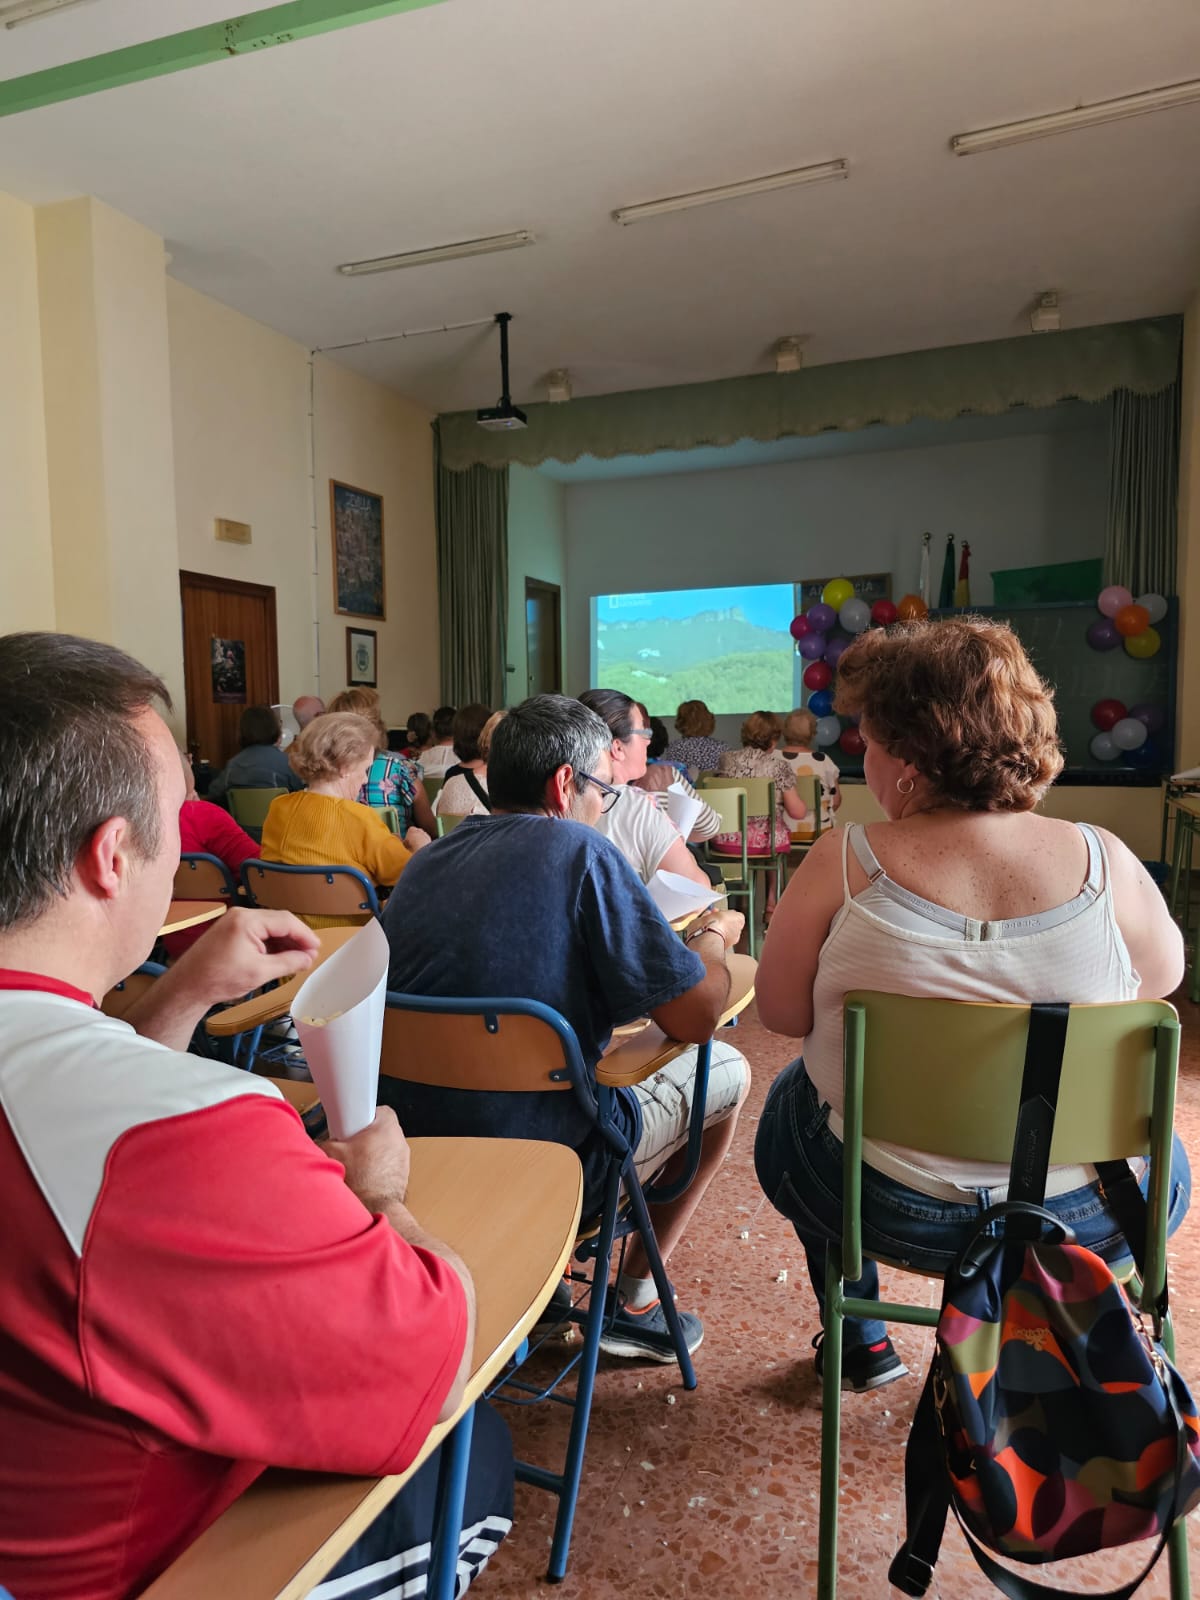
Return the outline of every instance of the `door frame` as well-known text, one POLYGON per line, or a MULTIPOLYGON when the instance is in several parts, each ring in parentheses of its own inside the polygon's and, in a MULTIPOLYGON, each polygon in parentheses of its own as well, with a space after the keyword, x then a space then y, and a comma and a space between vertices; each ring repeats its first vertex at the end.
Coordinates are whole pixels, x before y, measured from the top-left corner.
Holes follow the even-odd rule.
MULTIPOLYGON (((268 704, 279 704, 279 676, 275 587, 216 575, 180 569, 180 616, 181 640, 184 636, 184 597, 187 589, 206 589, 225 594, 234 594, 265 601, 268 660, 268 704)), ((194 697, 200 686, 193 683, 185 673, 185 698, 186 740, 190 746, 195 732, 194 697)), ((186 641, 184 652, 186 664, 186 641)))
POLYGON ((561 694, 563 681, 562 662, 562 645, 561 586, 541 579, 525 576, 526 621, 526 691, 528 695, 530 673, 528 627, 528 600, 538 594, 552 596, 555 602, 554 609, 555 624, 554 641, 555 675, 556 692, 561 694))

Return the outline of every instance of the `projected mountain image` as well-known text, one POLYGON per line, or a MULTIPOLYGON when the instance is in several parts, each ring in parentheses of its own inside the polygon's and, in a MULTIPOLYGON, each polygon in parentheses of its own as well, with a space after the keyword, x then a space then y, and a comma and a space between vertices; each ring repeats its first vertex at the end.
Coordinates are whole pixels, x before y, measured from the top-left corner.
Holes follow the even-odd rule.
POLYGON ((671 717, 680 701, 699 697, 717 714, 741 714, 757 708, 788 710, 794 703, 795 650, 788 629, 795 605, 792 585, 752 586, 594 597, 593 603, 592 680, 596 685, 622 690, 645 704, 652 715, 671 717))

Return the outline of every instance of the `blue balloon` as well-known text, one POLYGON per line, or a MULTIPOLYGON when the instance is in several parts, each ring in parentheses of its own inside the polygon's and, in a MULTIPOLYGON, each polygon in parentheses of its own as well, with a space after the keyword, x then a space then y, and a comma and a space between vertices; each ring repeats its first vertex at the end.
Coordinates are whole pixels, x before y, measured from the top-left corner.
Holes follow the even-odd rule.
POLYGON ((812 694, 808 702, 807 709, 819 718, 827 716, 833 711, 833 694, 828 690, 821 690, 812 694))
POLYGON ((1135 749, 1123 752, 1123 759, 1126 764, 1142 770, 1151 770, 1157 767, 1167 769, 1163 750, 1156 740, 1151 738, 1135 749))

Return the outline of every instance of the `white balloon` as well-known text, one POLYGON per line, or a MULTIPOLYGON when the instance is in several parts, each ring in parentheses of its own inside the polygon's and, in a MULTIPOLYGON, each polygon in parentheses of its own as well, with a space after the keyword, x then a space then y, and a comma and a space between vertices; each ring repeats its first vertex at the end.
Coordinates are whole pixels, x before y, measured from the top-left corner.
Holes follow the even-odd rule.
POLYGON ((1162 596, 1155 593, 1148 593, 1138 597, 1136 603, 1144 608, 1149 612, 1151 625, 1156 624, 1165 617, 1167 610, 1167 600, 1162 596))
POLYGON ((1122 751, 1131 751, 1141 746, 1148 737, 1148 731, 1144 723, 1135 718, 1127 717, 1118 721, 1111 730, 1111 738, 1118 749, 1122 751))
POLYGON ((847 631, 853 634, 861 633, 869 626, 871 618, 870 606, 860 598, 855 597, 844 602, 838 614, 839 623, 847 631))
MULTIPOLYGON (((819 746, 827 746, 836 743, 841 734, 841 724, 838 716, 827 716, 818 719, 816 730, 816 741, 819 746)), ((1146 734, 1143 726, 1139 721, 1138 726, 1143 728, 1143 734, 1146 734)))
POLYGON ((1096 759, 1102 761, 1110 761, 1116 759, 1121 752, 1110 733, 1100 732, 1095 735, 1091 741, 1090 748, 1092 756, 1096 759))

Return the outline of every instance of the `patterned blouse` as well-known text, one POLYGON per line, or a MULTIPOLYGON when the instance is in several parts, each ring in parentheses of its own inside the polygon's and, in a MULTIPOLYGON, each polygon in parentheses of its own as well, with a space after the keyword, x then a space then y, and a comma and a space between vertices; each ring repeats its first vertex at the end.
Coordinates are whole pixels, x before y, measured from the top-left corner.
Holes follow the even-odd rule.
POLYGON ((687 768, 690 775, 716 771, 722 756, 729 752, 729 747, 713 736, 678 739, 669 744, 660 759, 687 768))
POLYGON ((412 823, 416 784, 419 776, 415 764, 403 756, 394 753, 382 752, 374 759, 367 778, 357 797, 358 802, 376 808, 393 807, 399 812, 401 838, 412 823))
MULTIPOLYGON (((775 780, 776 812, 774 823, 774 849, 786 851, 790 849, 791 836, 782 802, 783 793, 796 788, 795 775, 787 762, 775 752, 744 747, 735 751, 727 751, 719 760, 718 775, 731 778, 749 777, 775 780)), ((747 816, 747 847, 753 853, 769 852, 771 848, 771 831, 768 818, 764 816, 747 816)), ((740 839, 735 835, 716 835, 711 844, 715 850, 740 852, 740 839)))

